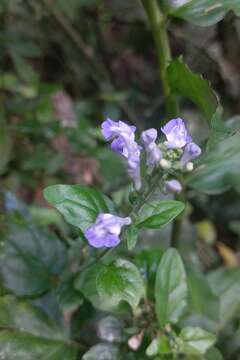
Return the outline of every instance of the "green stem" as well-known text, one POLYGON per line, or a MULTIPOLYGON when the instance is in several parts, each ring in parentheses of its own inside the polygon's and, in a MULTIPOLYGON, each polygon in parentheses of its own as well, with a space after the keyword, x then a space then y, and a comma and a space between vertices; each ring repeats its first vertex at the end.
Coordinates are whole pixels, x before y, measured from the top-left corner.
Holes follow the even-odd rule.
POLYGON ((162 81, 163 91, 164 96, 166 100, 166 104, 168 116, 173 116, 177 115, 178 111, 178 105, 176 97, 172 94, 167 74, 167 68, 172 59, 171 52, 167 30, 167 19, 161 10, 158 4, 158 0, 142 0, 142 4, 145 10, 150 24, 152 29, 153 35, 154 40, 157 52, 159 67, 160 76, 162 81))
MULTIPOLYGON (((171 237, 171 246, 177 248, 178 248, 178 244, 180 235, 181 234, 182 224, 183 214, 180 214, 173 222, 172 226, 171 237)), ((182 201, 180 202, 185 202, 185 196, 184 192, 183 192, 178 195, 175 196, 175 200, 182 201)))
POLYGON ((180 232, 181 234, 182 220, 180 216, 173 221, 171 235, 171 246, 177 248, 178 248, 178 244, 179 238, 180 232))

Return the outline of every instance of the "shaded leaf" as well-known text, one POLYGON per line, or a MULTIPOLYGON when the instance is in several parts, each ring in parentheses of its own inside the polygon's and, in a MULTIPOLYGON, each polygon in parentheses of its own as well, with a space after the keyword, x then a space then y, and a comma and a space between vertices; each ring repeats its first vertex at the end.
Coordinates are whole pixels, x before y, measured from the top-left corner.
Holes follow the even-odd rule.
POLYGON ((223 140, 230 136, 232 132, 225 124, 222 119, 222 108, 219 108, 213 116, 211 120, 211 128, 210 135, 208 139, 207 148, 208 151, 212 149, 216 146, 223 140))
POLYGON ((24 301, 19 301, 10 296, 5 297, 0 299, 0 326, 2 330, 0 333, 0 342, 1 356, 7 360, 31 360, 35 359, 44 360, 58 360, 63 357, 67 360, 75 360, 77 355, 78 350, 76 346, 64 338, 64 334, 53 321, 49 319, 47 315, 40 309, 24 301))
POLYGON ((129 251, 133 250, 136 245, 138 238, 138 229, 134 226, 133 225, 126 228, 127 245, 129 251))
POLYGON ((167 73, 170 85, 172 91, 178 95, 185 97, 193 102, 202 112, 208 121, 210 121, 216 110, 218 105, 218 101, 216 96, 214 92, 211 88, 208 81, 204 79, 199 75, 194 73, 189 69, 187 65, 183 63, 180 59, 174 59, 170 64, 167 69, 167 73))
POLYGON ((74 288, 74 282, 73 284, 74 276, 69 276, 66 278, 62 279, 62 280, 56 292, 57 298, 60 308, 64 310, 65 311, 74 311, 80 306, 81 306, 84 300, 82 294, 74 288))
POLYGON ((213 347, 209 349, 206 353, 204 357, 205 360, 223 360, 223 358, 220 352, 217 348, 213 347))
POLYGON ((173 200, 169 200, 161 201, 155 200, 148 203, 146 203, 140 211, 138 217, 136 221, 136 226, 139 228, 146 228, 159 229, 166 225, 181 213, 184 209, 185 205, 181 202, 173 200))
POLYGON ((195 313, 200 314, 216 322, 219 320, 220 306, 220 302, 218 296, 215 295, 212 290, 203 274, 191 271, 188 275, 188 279, 189 303, 190 310, 195 313))
POLYGON ((220 327, 222 328, 239 312, 240 308, 240 268, 231 268, 229 269, 225 268, 221 268, 209 274, 208 279, 213 292, 219 297, 220 301, 220 327))
POLYGON ((208 194, 218 194, 223 192, 229 189, 234 184, 233 179, 237 182, 240 177, 240 149, 239 132, 234 135, 224 140, 208 153, 202 157, 201 161, 195 171, 189 177, 187 180, 187 184, 196 189, 200 191, 204 192, 208 194))
POLYGON ((6 210, 11 216, 11 220, 4 244, 0 259, 0 266, 1 272, 5 286, 20 296, 34 296, 50 290, 56 281, 57 277, 61 274, 65 267, 67 259, 66 256, 66 249, 63 243, 59 240, 55 234, 50 232, 41 230, 34 226, 32 222, 31 216, 25 205, 21 202, 11 193, 5 193, 5 206, 6 210))
POLYGON ((98 359, 111 360, 118 360, 119 358, 119 352, 118 348, 114 345, 106 343, 101 343, 92 347, 88 352, 83 355, 82 359, 85 360, 94 360, 98 359))
POLYGON ((134 261, 138 268, 145 281, 148 293, 148 296, 152 297, 153 294, 152 294, 154 287, 157 270, 159 264, 161 259, 164 252, 161 248, 153 248, 155 249, 143 250, 135 256, 135 257, 134 261))
POLYGON ((177 6, 174 8, 169 8, 169 13, 173 16, 179 17, 184 19, 194 24, 202 26, 208 26, 213 25, 222 20, 228 11, 232 10, 237 14, 235 15, 240 15, 240 4, 238 0, 188 0, 184 2, 182 1, 178 1, 181 6, 177 6))
POLYGON ((5 360, 33 360, 37 359, 42 360, 57 360, 61 359, 68 360, 76 360, 78 351, 77 347, 74 346, 69 343, 58 340, 52 340, 45 338, 36 337, 24 332, 16 331, 5 330, 0 332, 0 342, 1 354, 5 360))
POLYGON ((187 327, 183 329, 182 329, 180 334, 180 338, 183 342, 181 348, 182 352, 187 353, 185 354, 201 355, 205 354, 208 349, 212 346, 213 346, 216 340, 216 336, 215 335, 197 327, 187 327))
POLYGON ((159 322, 162 328, 169 323, 177 323, 180 318, 184 313, 186 309, 187 305, 187 286, 186 275, 184 267, 180 256, 176 249, 171 248, 165 252, 160 262, 157 272, 155 288, 156 312, 159 322))

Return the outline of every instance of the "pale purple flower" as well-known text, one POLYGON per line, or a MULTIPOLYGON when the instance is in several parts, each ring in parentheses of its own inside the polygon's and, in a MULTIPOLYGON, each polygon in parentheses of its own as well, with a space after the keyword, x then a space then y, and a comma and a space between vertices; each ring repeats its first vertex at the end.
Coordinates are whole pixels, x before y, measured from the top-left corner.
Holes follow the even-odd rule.
POLYGON ((181 161, 180 159, 182 165, 186 165, 189 162, 201 155, 201 149, 198 145, 193 142, 189 143, 185 146, 183 156, 182 154, 181 161))
POLYGON ((140 190, 141 186, 140 165, 141 146, 138 145, 135 140, 135 136, 136 126, 130 126, 125 123, 121 121, 116 122, 111 120, 112 119, 108 119, 102 123, 102 133, 106 140, 112 140, 111 147, 114 151, 122 156, 126 159, 128 172, 134 183, 135 190, 140 190))
POLYGON ((188 132, 184 122, 181 118, 177 118, 169 121, 166 125, 161 128, 161 131, 166 135, 168 148, 182 148, 188 143, 192 141, 192 139, 188 134, 188 132))
POLYGON ((151 173, 154 168, 158 165, 162 157, 162 155, 161 151, 155 142, 157 138, 157 130, 153 128, 147 130, 142 132, 141 136, 141 140, 144 146, 145 152, 146 152, 147 164, 148 169, 150 173, 151 173))
POLYGON ((84 233, 87 240, 90 245, 96 248, 107 247, 107 248, 116 247, 120 242, 120 237, 121 230, 124 225, 131 225, 131 218, 128 217, 124 218, 107 213, 102 213, 97 216, 96 222, 87 229, 84 233))
POLYGON ((128 135, 130 138, 133 134, 133 140, 134 138, 134 134, 136 130, 136 127, 134 126, 130 126, 125 123, 121 121, 114 121, 109 118, 108 118, 101 124, 102 133, 104 137, 107 141, 112 140, 112 139, 121 135, 124 134, 128 135))
POLYGON ((181 183, 177 180, 176 179, 172 179, 172 180, 167 181, 165 185, 166 191, 174 193, 180 193, 182 191, 182 187, 181 183))

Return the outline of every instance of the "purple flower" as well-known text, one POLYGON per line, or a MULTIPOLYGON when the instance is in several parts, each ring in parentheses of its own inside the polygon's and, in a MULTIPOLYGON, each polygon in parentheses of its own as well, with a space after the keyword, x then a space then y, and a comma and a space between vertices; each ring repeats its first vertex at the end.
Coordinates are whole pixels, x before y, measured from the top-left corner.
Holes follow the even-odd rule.
POLYGON ((134 183, 135 190, 140 190, 141 186, 140 163, 141 147, 135 142, 135 136, 136 126, 130 126, 121 121, 116 122, 111 120, 112 119, 108 119, 102 123, 102 133, 106 140, 112 140, 111 147, 114 151, 122 156, 126 159, 128 172, 134 183))
POLYGON ((107 247, 107 248, 116 247, 120 242, 119 236, 121 232, 121 228, 125 225, 131 225, 131 218, 128 217, 124 218, 116 216, 111 214, 106 213, 102 213, 97 216, 96 222, 85 231, 84 234, 86 238, 90 245, 96 248, 107 247))
POLYGON ((150 173, 151 173, 155 166, 157 166, 162 157, 162 154, 155 141, 156 141, 157 137, 157 130, 153 128, 152 128, 142 132, 141 136, 141 140, 144 146, 145 152, 146 152, 147 162, 147 166, 150 173))
POLYGON ((189 135, 184 122, 181 118, 176 118, 178 119, 173 119, 168 122, 165 126, 161 128, 161 131, 166 135, 167 139, 167 144, 168 148, 181 148, 185 146, 188 143, 192 141, 192 139, 189 135))
POLYGON ((166 189, 166 191, 174 193, 180 193, 182 191, 182 187, 181 183, 177 180, 176 179, 172 179, 172 180, 167 181, 165 185, 166 189))
POLYGON ((189 142, 184 149, 184 152, 182 156, 181 161, 180 159, 182 165, 186 165, 187 163, 201 155, 201 149, 198 145, 193 142, 189 142))
POLYGON ((129 136, 133 135, 133 139, 134 138, 134 134, 136 130, 136 127, 134 126, 130 126, 125 123, 121 121, 114 121, 108 118, 102 123, 101 129, 102 127, 102 133, 104 137, 107 141, 111 140, 116 137, 122 135, 123 133, 129 136))

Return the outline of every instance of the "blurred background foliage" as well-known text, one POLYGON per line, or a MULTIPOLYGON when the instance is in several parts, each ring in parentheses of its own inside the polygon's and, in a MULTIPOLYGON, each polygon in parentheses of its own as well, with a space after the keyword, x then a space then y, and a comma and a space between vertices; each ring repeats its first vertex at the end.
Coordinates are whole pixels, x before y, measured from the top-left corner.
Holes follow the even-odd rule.
MULTIPOLYGON (((30 299, 29 323, 23 328, 33 336, 46 337, 46 330, 52 347, 57 349, 51 360, 60 359, 65 352, 66 359, 75 359, 76 350, 63 342, 64 334, 57 332, 55 327, 65 325, 74 340, 84 344, 84 350, 97 343, 84 359, 94 359, 101 353, 107 352, 110 360, 117 358, 118 348, 130 359, 145 359, 143 354, 128 353, 126 339, 137 330, 129 326, 129 314, 122 318, 120 309, 117 317, 95 312, 79 291, 73 287, 69 269, 74 270, 77 264, 93 253, 80 240, 76 229, 65 224, 59 214, 45 203, 42 193, 44 186, 57 183, 84 184, 101 188, 119 203, 124 203, 129 192, 129 185, 122 163, 105 145, 100 133, 100 124, 105 117, 126 120, 142 129, 152 127, 159 128, 167 119, 153 40, 143 9, 137 0, 122 1, 118 0, 0 0, 0 7, 0 211, 0 232, 3 257, 1 264, 2 272, 2 295, 9 296, 9 301, 0 300, 0 327, 4 327, 4 314, 9 313, 12 322, 16 321, 21 305, 11 295, 30 299), (34 330, 32 325, 36 320, 36 305, 50 317, 47 329, 45 320, 40 320, 34 330)), ((195 173, 191 180, 193 188, 188 191, 188 208, 180 245, 187 267, 196 269, 189 278, 192 312, 184 321, 193 324, 199 320, 204 328, 221 331, 218 346, 224 354, 224 359, 240 359, 240 273, 239 269, 240 231, 239 173, 240 161, 239 137, 235 137, 209 155, 208 162, 214 171, 218 163, 217 178, 212 182, 211 174, 195 173)), ((166 12, 175 13, 169 22, 169 32, 173 56, 177 57, 181 55, 191 70, 209 80, 221 101, 225 113, 221 115, 225 122, 221 126, 216 122, 214 136, 220 138, 226 126, 233 131, 240 127, 240 19, 235 15, 240 13, 238 1, 221 2, 223 7, 215 9, 205 17, 200 16, 205 1, 199 1, 200 14, 189 7, 181 13, 177 1, 159 1, 165 6, 166 12)), ((169 228, 158 233, 145 232, 139 244, 135 261, 150 282, 160 258, 151 249, 167 246, 169 228)), ((186 120, 195 140, 205 147, 209 133, 204 117, 189 100, 181 99, 181 116, 186 120)), ((16 349, 29 340, 16 330, 16 349)), ((0 337, 0 344, 6 342, 9 334, 5 332, 0 337)), ((216 352, 209 359, 221 359, 216 352)), ((24 354, 21 360, 33 359, 24 354)), ((20 324, 15 323, 14 328, 19 328, 20 324)))

